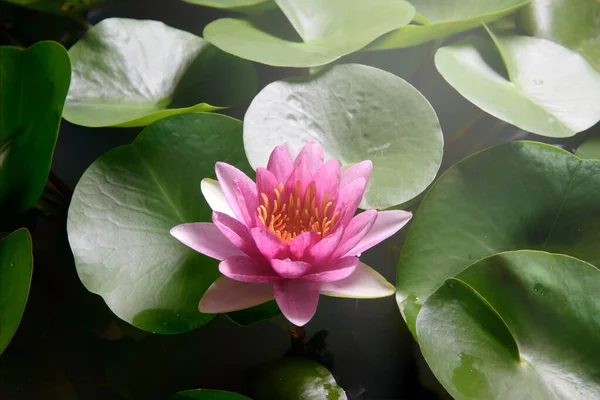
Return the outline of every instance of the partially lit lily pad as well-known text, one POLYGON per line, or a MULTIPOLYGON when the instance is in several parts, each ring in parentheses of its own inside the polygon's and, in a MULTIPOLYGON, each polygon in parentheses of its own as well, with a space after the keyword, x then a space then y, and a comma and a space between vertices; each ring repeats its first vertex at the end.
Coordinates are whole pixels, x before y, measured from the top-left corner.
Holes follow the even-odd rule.
POLYGON ((16 331, 21 320, 28 298, 33 266, 32 244, 30 235, 27 229, 22 228, 14 232, 0 241, 0 355, 5 350, 16 331))
POLYGON ((600 2, 596 0, 531 0, 529 5, 520 10, 518 20, 522 29, 528 34, 552 40, 580 53, 598 70, 600 70, 600 2))
POLYGON ((414 6, 418 15, 415 19, 416 23, 402 27, 382 37, 369 46, 368 50, 380 50, 414 46, 432 40, 445 37, 469 30, 494 21, 514 12, 521 7, 527 4, 530 0, 446 0, 442 1, 430 0, 409 0, 414 6))
POLYGON ((442 133, 435 113, 428 101, 413 87, 401 78, 376 68, 355 64, 335 66, 315 76, 288 79, 272 83, 263 89, 253 100, 244 118, 244 146, 251 165, 257 167, 266 165, 271 149, 285 142, 298 149, 310 140, 318 140, 322 145, 327 158, 336 158, 344 167, 368 159, 373 161, 373 172, 361 208, 385 208, 409 201, 421 193, 433 180, 441 163, 443 142, 442 133))
POLYGON ((223 52, 195 35, 172 28, 158 21, 111 18, 102 21, 88 31, 69 51, 73 66, 73 76, 63 116, 72 123, 89 127, 110 126, 128 127, 142 126, 171 115, 194 112, 206 112, 238 104, 252 96, 256 91, 257 77, 251 63, 223 52))
POLYGON ((347 396, 343 389, 339 386, 332 375, 325 367, 314 361, 308 359, 295 357, 277 360, 260 367, 254 374, 252 381, 252 396, 254 400, 295 400, 299 399, 308 400, 346 400, 347 396))
POLYGON ((600 270, 589 264, 571 257, 534 251, 517 251, 494 255, 479 261, 446 282, 425 302, 417 320, 417 332, 421 349, 426 360, 438 379, 455 399, 524 400, 540 399, 583 400, 600 398, 600 328, 600 270))
POLYGON ((500 36, 490 31, 493 41, 473 36, 438 50, 435 57, 435 63, 438 70, 451 85, 466 98, 485 111, 526 131, 549 137, 568 137, 591 127, 600 120, 600 72, 595 70, 580 54, 553 42, 544 39, 521 36, 500 36))
POLYGON ((68 216, 68 234, 80 279, 89 290, 102 296, 114 313, 124 320, 144 330, 166 334, 184 332, 196 328, 209 321, 214 316, 198 312, 198 302, 206 290, 218 276, 217 261, 204 256, 182 244, 170 235, 169 230, 178 224, 192 222, 209 222, 212 211, 202 196, 200 190, 200 181, 206 177, 214 177, 214 165, 218 161, 224 160, 246 171, 251 171, 242 149, 242 125, 240 121, 221 115, 205 114, 186 114, 162 120, 145 129, 132 144, 115 149, 101 156, 85 173, 76 187, 68 216))
POLYGON ((244 19, 223 18, 206 25, 204 36, 208 41, 223 50, 242 58, 274 66, 293 67, 309 67, 327 64, 343 56, 359 50, 380 36, 409 23, 414 15, 414 9, 408 2, 401 0, 372 0, 368 2, 357 0, 310 0, 306 1, 275 0, 297 33, 290 32, 289 26, 283 19, 279 10, 263 14, 259 17, 244 19))
POLYGON ((580 145, 575 154, 577 157, 584 159, 591 159, 600 160, 600 138, 595 138, 587 141, 580 145))
POLYGON ((39 199, 44 189, 49 172, 64 103, 69 85, 70 73, 69 57, 66 51, 60 44, 53 42, 40 42, 26 50, 9 46, 0 46, 0 219, 4 219, 6 215, 16 214, 32 207, 39 199))
POLYGON ((570 153, 550 145, 533 142, 510 142, 478 153, 456 164, 444 173, 429 190, 415 216, 400 256, 397 277, 397 299, 404 317, 413 332, 420 307, 431 294, 449 278, 453 277, 473 262, 490 255, 509 250, 532 249, 567 254, 596 265, 600 265, 600 206, 600 161, 580 159, 570 153))

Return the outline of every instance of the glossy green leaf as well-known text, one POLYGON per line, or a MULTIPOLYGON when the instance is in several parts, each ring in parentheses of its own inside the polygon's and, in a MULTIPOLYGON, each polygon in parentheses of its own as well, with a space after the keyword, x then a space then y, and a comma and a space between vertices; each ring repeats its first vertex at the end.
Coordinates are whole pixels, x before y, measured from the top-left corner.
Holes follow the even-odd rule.
POLYGON ((600 270, 589 264, 568 256, 531 251, 518 251, 498 254, 479 261, 449 280, 426 301, 417 319, 417 332, 421 349, 426 360, 438 379, 456 400, 478 399, 545 400, 549 399, 583 400, 600 398, 600 297, 600 270))
POLYGON ((244 396, 231 392, 217 390, 199 389, 193 390, 187 390, 176 393, 170 396, 168 400, 188 400, 192 399, 203 400, 251 400, 244 396))
POLYGON ((228 313, 224 314, 232 321, 238 325, 243 326, 249 326, 262 321, 281 315, 281 311, 274 300, 267 302, 248 309, 228 313))
POLYGON ((428 101, 413 87, 401 78, 376 68, 355 64, 335 66, 315 76, 294 78, 272 83, 263 89, 251 103, 244 120, 244 145, 250 163, 254 168, 266 165, 271 150, 276 146, 287 142, 298 149, 309 140, 317 140, 322 144, 327 158, 336 158, 344 167, 370 158, 373 163, 373 172, 361 208, 384 208, 403 203, 412 199, 422 192, 433 180, 441 162, 443 142, 442 133, 435 113, 428 101))
POLYGON ((180 223, 210 221, 212 211, 200 193, 200 181, 206 177, 214 178, 214 166, 217 161, 224 160, 246 171, 251 171, 242 149, 241 122, 225 116, 209 114, 188 114, 167 118, 147 127, 132 144, 115 149, 101 156, 85 173, 76 187, 68 216, 68 234, 80 279, 89 290, 102 296, 114 313, 124 320, 143 330, 161 333, 177 333, 194 329, 210 320, 212 315, 198 313, 198 303, 204 292, 217 276, 217 261, 204 256, 185 246, 170 235, 169 230, 180 223))
POLYGON ((106 1, 107 0, 0 0, 27 8, 42 12, 56 14, 75 13, 84 11, 90 7, 97 5, 106 1))
POLYGON ((447 170, 429 190, 415 216, 399 260, 397 278, 397 300, 404 317, 412 331, 420 306, 445 280, 454 276, 476 260, 503 251, 526 249, 542 250, 570 255, 600 266, 600 206, 600 161, 581 160, 570 153, 550 145, 533 142, 510 142, 483 151, 465 159, 447 170))
POLYGON ((436 0, 410 0, 417 12, 416 23, 402 27, 382 37, 369 46, 368 50, 381 50, 414 46, 432 40, 446 37, 478 27, 485 23, 489 23, 501 18, 515 11, 530 2, 527 0, 446 0, 442 1, 436 0))
POLYGON ((50 168, 53 153, 57 138, 61 115, 70 80, 70 65, 67 52, 60 44, 52 42, 41 42, 25 50, 14 47, 0 47, 0 208, 0 214, 17 213, 27 210, 37 202, 43 191, 50 168))
POLYGON ((108 126, 130 127, 143 126, 170 115, 194 112, 206 112, 238 104, 252 96, 256 91, 257 77, 251 63, 222 52, 199 37, 170 27, 158 21, 111 18, 102 21, 87 32, 69 51, 73 66, 73 76, 63 116, 72 123, 91 127, 108 126))
POLYGON ((30 235, 26 228, 20 228, 0 241, 0 355, 5 350, 16 331, 21 320, 28 298, 32 274, 33 265, 32 244, 30 235))
POLYGON ((519 36, 499 36, 490 31, 493 42, 473 36, 437 51, 435 61, 437 69, 452 86, 466 98, 485 111, 526 131, 549 137, 568 137, 587 129, 600 120, 600 74, 579 54, 562 46, 544 39, 519 36))
POLYGON ((600 138, 594 138, 587 141, 580 145, 575 154, 577 157, 584 159, 591 159, 600 160, 600 138))
POLYGON ((334 378, 328 370, 317 362, 304 358, 297 358, 293 357, 274 361, 263 366, 257 371, 252 383, 252 396, 254 400, 295 400, 299 399, 308 400, 346 400, 347 396, 344 391, 336 382, 334 378))
POLYGON ((373 0, 366 2, 359 0, 309 0, 300 2, 289 0, 276 0, 276 2, 294 28, 297 34, 285 30, 285 24, 278 11, 267 13, 258 18, 241 19, 223 18, 206 25, 204 36, 208 41, 225 51, 243 58, 269 65, 287 67, 309 67, 327 64, 343 56, 359 50, 383 34, 408 24, 414 15, 414 9, 408 2, 401 0, 373 0), (283 31, 274 32, 274 26, 284 25, 283 31))
POLYGON ((519 26, 529 34, 551 40, 582 54, 596 69, 600 70, 600 3, 596 0, 531 0, 530 4, 519 12, 519 26))
POLYGON ((249 14, 253 14, 262 12, 276 7, 275 1, 270 0, 182 0, 192 4, 208 7, 222 9, 226 9, 234 11, 243 12, 249 14))

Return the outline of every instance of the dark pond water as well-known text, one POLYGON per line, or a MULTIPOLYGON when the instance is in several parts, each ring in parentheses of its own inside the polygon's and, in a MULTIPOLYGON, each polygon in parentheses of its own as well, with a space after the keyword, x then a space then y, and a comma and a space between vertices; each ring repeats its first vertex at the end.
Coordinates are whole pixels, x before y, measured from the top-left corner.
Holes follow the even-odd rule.
MULTIPOLYGON (((290 348, 289 325, 282 316, 242 329, 221 315, 197 331, 173 336, 154 335, 139 331, 116 318, 100 298, 86 291, 78 280, 66 240, 64 210, 53 216, 34 220, 35 270, 30 299, 19 331, 0 361, 1 374, 0 395, 1 399, 160 399, 175 391, 192 388, 212 388, 246 392, 246 374, 248 370, 285 354, 290 348)), ((394 298, 371 300, 335 299, 322 296, 316 316, 306 327, 306 337, 311 340, 312 355, 329 368, 351 398, 372 399, 437 399, 445 396, 436 394, 436 385, 400 315, 394 298)), ((526 133, 484 114, 465 101, 440 79, 433 66, 429 47, 417 49, 352 56, 351 61, 371 64, 398 74, 413 83, 433 104, 441 121, 445 136, 444 168, 468 154, 500 142, 531 137, 526 133)), ((63 121, 52 171, 72 188, 88 166, 99 156, 111 148, 131 142, 140 129, 92 129, 75 126, 63 121)), ((195 6, 176 0, 141 0, 120 2, 104 6, 90 13, 89 20, 92 24, 111 16, 161 20, 171 26, 201 35, 203 27, 209 22, 228 13, 195 6)), ((363 255, 363 262, 376 267, 390 282, 395 282, 395 269, 405 231, 363 255)), ((284 77, 308 73, 302 70, 272 68, 257 65, 261 86, 284 77)), ((558 144, 570 150, 589 135, 585 133, 558 144)), ((246 108, 247 104, 224 112, 242 120, 246 108)))

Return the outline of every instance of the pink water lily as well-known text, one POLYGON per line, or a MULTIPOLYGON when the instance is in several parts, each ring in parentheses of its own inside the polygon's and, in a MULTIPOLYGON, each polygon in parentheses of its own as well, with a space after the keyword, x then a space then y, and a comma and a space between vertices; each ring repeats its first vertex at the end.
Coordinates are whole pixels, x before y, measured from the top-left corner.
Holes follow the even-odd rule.
POLYGON ((364 161, 353 165, 342 172, 337 160, 324 161, 323 150, 318 142, 308 142, 296 156, 281 146, 276 147, 271 154, 266 168, 257 168, 256 183, 238 169, 220 161, 215 168, 218 181, 204 179, 201 184, 202 193, 213 210, 212 223, 189 223, 176 226, 171 231, 172 235, 186 245, 203 254, 221 261, 219 265, 220 276, 209 288, 200 301, 199 310, 205 313, 223 313, 248 308, 275 299, 286 319, 298 326, 304 326, 315 313, 320 295, 356 298, 375 298, 389 296, 395 292, 395 288, 373 269, 358 260, 360 253, 372 247, 395 233, 410 220, 412 213, 398 210, 383 211, 370 210, 354 215, 363 196, 372 170, 372 161, 364 161))

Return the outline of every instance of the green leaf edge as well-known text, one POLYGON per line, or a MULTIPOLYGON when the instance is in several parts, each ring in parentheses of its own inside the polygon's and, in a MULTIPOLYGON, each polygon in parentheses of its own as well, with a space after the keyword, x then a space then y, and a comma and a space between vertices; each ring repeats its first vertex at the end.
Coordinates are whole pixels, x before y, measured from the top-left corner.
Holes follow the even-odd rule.
POLYGON ((29 279, 29 283, 26 296, 25 303, 15 330, 11 334, 4 348, 0 348, 0 356, 4 352, 14 337, 22 320, 28 301, 31 288, 31 284, 33 275, 33 266, 34 266, 32 238, 30 233, 27 228, 19 228, 0 240, 1 241, 5 240, 14 235, 22 235, 21 231, 26 234, 25 238, 29 246, 29 252, 31 255, 31 271, 29 279))

